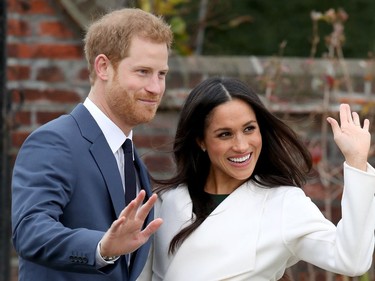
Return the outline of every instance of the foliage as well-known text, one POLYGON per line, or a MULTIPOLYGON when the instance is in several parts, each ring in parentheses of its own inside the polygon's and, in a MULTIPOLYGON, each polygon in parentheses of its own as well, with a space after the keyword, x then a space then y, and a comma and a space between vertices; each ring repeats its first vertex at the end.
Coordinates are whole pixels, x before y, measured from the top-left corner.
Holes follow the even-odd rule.
MULTIPOLYGON (((200 4, 203 0, 137 0, 137 6, 145 10, 164 15, 171 25, 175 35, 174 50, 179 55, 190 55, 195 51, 197 34, 203 27, 205 32, 203 55, 242 55, 271 56, 278 52, 278 47, 282 41, 289 42, 283 56, 304 57, 309 56, 310 47, 314 39, 311 29, 311 23, 309 16, 311 11, 344 10, 351 16, 347 20, 345 41, 342 45, 346 58, 358 58, 367 57, 367 52, 375 52, 375 0, 358 0, 354 1, 344 0, 317 1, 309 0, 302 1, 298 0, 279 1, 247 0, 208 0, 208 9, 204 21, 199 21, 200 4)), ((316 56, 321 57, 326 50, 325 41, 321 40, 316 46, 316 56)), ((317 27, 324 33, 328 33, 330 28, 323 19, 317 22, 317 27)))
POLYGON ((368 273, 367 273, 363 275, 359 278, 359 281, 370 281, 370 278, 368 273))
MULTIPOLYGON (((288 42, 284 56, 304 57, 308 56, 312 40, 310 15, 310 11, 326 11, 332 8, 336 10, 342 8, 350 15, 346 25, 346 38, 343 50, 347 58, 355 58, 366 57, 368 52, 375 50, 375 16, 375 0, 358 0, 354 1, 344 0, 319 1, 307 0, 270 1, 256 0, 210 0, 205 25, 206 25, 205 40, 203 51, 203 55, 242 55, 271 56, 278 52, 277 46, 284 41, 288 42)), ((190 50, 195 48, 195 38, 199 25, 197 20, 199 12, 199 6, 200 0, 190 0, 181 5, 180 15, 186 24, 187 32, 190 36, 190 41, 186 41, 190 50)), ((317 46, 316 54, 319 58, 326 49, 325 42, 321 41, 317 46)), ((331 28, 321 21, 319 22, 322 33, 327 33, 331 28)))
POLYGON ((174 34, 174 43, 173 48, 176 53, 182 55, 187 55, 191 54, 191 49, 188 43, 189 37, 187 30, 185 21, 180 15, 181 5, 189 2, 189 0, 152 0, 154 1, 146 0, 139 0, 138 5, 141 9, 160 15, 164 16, 171 26, 172 30, 174 34))

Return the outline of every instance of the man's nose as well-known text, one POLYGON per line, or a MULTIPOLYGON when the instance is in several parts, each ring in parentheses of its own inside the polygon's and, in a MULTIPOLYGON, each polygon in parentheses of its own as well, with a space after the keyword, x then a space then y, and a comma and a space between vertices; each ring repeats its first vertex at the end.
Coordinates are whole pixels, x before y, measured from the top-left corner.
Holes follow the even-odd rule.
POLYGON ((160 79, 157 75, 155 75, 151 77, 149 82, 146 88, 145 88, 148 92, 156 94, 162 94, 165 88, 165 81, 164 79, 160 79))

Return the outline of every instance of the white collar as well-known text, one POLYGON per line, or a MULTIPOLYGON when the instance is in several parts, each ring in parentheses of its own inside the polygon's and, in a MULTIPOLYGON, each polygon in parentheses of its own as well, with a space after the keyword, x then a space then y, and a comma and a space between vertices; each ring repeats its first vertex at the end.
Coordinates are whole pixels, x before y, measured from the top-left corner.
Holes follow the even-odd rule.
POLYGON ((127 138, 132 139, 133 131, 130 131, 129 136, 126 136, 118 126, 110 119, 87 97, 83 104, 87 109, 93 117, 102 131, 113 153, 115 153, 122 145, 127 138))

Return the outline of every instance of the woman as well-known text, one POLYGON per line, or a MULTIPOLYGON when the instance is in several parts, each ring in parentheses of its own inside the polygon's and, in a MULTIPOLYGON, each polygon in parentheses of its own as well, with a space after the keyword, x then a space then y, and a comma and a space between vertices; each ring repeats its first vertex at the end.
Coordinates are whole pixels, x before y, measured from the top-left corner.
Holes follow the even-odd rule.
POLYGON ((375 171, 367 162, 370 144, 369 121, 365 120, 362 128, 358 115, 345 104, 340 107, 340 126, 334 118, 326 119, 331 125, 336 143, 345 157, 344 170, 345 185, 342 202, 342 218, 337 227, 325 218, 319 210, 299 187, 303 185, 311 168, 310 154, 291 129, 267 110, 257 95, 244 83, 236 79, 212 78, 201 83, 189 94, 181 113, 174 144, 174 155, 177 167, 176 175, 165 181, 156 190, 160 198, 156 209, 157 215, 163 219, 163 224, 155 235, 153 254, 140 280, 188 281, 231 280, 279 280, 287 268, 302 259, 326 270, 349 276, 361 275, 371 266, 374 243, 375 201, 375 171))

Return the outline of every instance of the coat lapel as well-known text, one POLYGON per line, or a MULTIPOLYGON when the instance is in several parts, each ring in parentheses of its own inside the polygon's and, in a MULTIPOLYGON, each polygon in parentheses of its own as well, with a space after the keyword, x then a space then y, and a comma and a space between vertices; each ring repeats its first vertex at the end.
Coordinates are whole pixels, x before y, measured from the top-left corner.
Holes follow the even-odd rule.
POLYGON ((115 211, 117 218, 125 206, 125 198, 120 175, 118 169, 117 163, 107 142, 103 134, 91 146, 90 150, 100 170, 106 183, 115 211))
POLYGON ((115 211, 117 218, 125 205, 125 199, 121 179, 116 160, 101 130, 89 112, 82 104, 79 104, 72 112, 71 114, 75 119, 82 133, 82 136, 91 143, 90 151, 106 183, 115 211))
MULTIPOLYGON (((134 280, 139 275, 143 268, 146 262, 150 247, 151 243, 150 238, 145 244, 134 253, 132 265, 131 272, 130 280, 134 280)), ((148 174, 148 172, 146 168, 139 157, 137 152, 135 149, 135 164, 138 172, 141 188, 146 191, 146 196, 145 201, 152 195, 151 186, 148 174)), ((143 228, 151 222, 154 218, 154 210, 152 209, 149 214, 145 221, 143 228)))
POLYGON ((141 188, 141 189, 145 190, 146 194, 146 199, 150 197, 152 194, 150 181, 148 171, 141 160, 138 154, 136 148, 134 151, 135 162, 136 168, 138 172, 141 188))
MULTIPOLYGON (((257 240, 259 233, 264 204, 267 196, 267 192, 258 193, 253 191, 249 183, 245 183, 224 200, 198 228, 188 237, 177 251, 169 266, 166 274, 163 280, 189 280, 181 277, 184 276, 189 276, 190 280, 219 280, 229 276, 235 276, 253 270, 255 265, 257 240), (194 269, 199 268, 199 273, 194 269)), ((191 211, 184 214, 185 218, 179 218, 174 221, 188 221, 192 215, 191 211)), ((169 212, 176 214, 173 210, 169 209, 169 212)))

